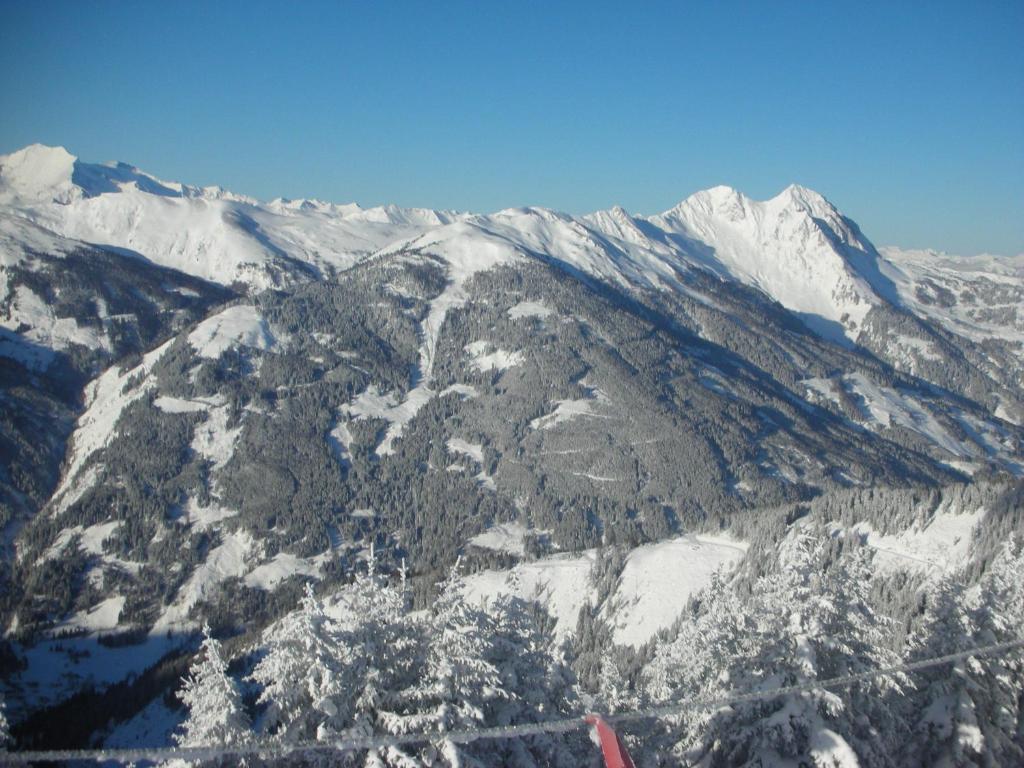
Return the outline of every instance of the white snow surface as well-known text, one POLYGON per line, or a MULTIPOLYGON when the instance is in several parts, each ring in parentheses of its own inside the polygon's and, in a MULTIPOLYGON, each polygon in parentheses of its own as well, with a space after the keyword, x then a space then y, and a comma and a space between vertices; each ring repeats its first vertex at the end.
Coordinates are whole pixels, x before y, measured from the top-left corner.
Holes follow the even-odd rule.
POLYGON ((243 430, 243 425, 241 420, 232 428, 227 427, 230 415, 228 405, 212 405, 215 401, 211 400, 205 421, 194 426, 193 437, 190 446, 196 453, 211 462, 211 474, 216 480, 216 473, 228 463, 233 455, 236 444, 243 430))
POLYGON ((267 322, 252 305, 237 305, 226 309, 200 323, 189 335, 188 340, 199 356, 216 360, 224 352, 235 345, 266 351, 274 349, 280 343, 267 322))
POLYGON ((176 521, 181 524, 190 526, 196 531, 202 531, 216 527, 218 523, 237 515, 239 511, 228 508, 222 507, 215 502, 211 502, 208 506, 201 506, 195 498, 189 497, 184 507, 184 514, 176 521))
POLYGON ((876 550, 875 563, 879 570, 884 572, 903 571, 920 571, 935 575, 952 571, 964 565, 969 555, 973 530, 984 517, 986 511, 982 508, 965 512, 944 505, 929 519, 915 524, 904 532, 897 534, 881 535, 865 523, 860 523, 852 529, 864 538, 867 545, 876 550))
POLYGON ((591 550, 579 554, 559 555, 528 563, 519 564, 511 571, 486 570, 466 577, 466 596, 471 602, 488 603, 503 594, 511 594, 529 600, 539 599, 556 621, 555 630, 557 636, 564 637, 574 631, 580 608, 588 599, 594 602, 596 595, 590 579, 591 568, 596 558, 596 550, 591 550))
POLYGON ((0 318, 0 355, 15 359, 33 370, 45 370, 53 358, 53 351, 65 350, 73 344, 91 349, 111 350, 111 342, 103 328, 87 325, 80 325, 74 317, 57 317, 52 308, 46 301, 24 285, 19 285, 10 296, 5 276, 1 298, 7 298, 7 310, 0 318), (18 337, 31 343, 27 344, 19 343, 18 337))
POLYGON ((639 647, 660 630, 669 627, 682 613, 691 597, 708 585, 715 571, 728 570, 742 558, 748 548, 745 543, 722 536, 687 535, 672 540, 637 547, 629 555, 614 598, 618 605, 613 611, 614 639, 616 643, 639 647))
POLYGON ((324 562, 324 558, 301 558, 293 554, 281 552, 276 555, 269 561, 258 566, 245 576, 244 583, 248 586, 268 591, 272 590, 281 582, 294 575, 304 575, 319 579, 324 562))
POLYGON ((839 390, 851 395, 860 412, 859 421, 869 428, 879 431, 900 427, 915 433, 950 454, 945 463, 970 474, 981 465, 976 463, 997 456, 1006 468, 1018 474, 1022 468, 1018 456, 1019 448, 1011 435, 992 423, 982 421, 956 408, 944 409, 942 405, 900 389, 880 385, 864 374, 860 372, 833 378, 809 378, 801 382, 812 399, 824 404, 841 402, 839 390), (954 433, 953 421, 967 438, 954 433))
POLYGON ((493 525, 485 531, 471 538, 468 543, 484 549, 508 553, 520 556, 525 555, 525 540, 531 531, 521 524, 516 522, 493 525))
MULTIPOLYGON (((447 441, 448 452, 455 454, 465 456, 480 466, 480 471, 474 476, 479 485, 490 491, 496 491, 496 485, 493 476, 489 475, 483 467, 484 458, 483 445, 470 443, 460 438, 453 438, 447 441)), ((448 471, 464 471, 465 467, 461 465, 453 465, 448 467, 448 471)))
MULTIPOLYGON (((725 185, 698 192, 661 214, 645 217, 632 215, 619 206, 578 217, 536 207, 512 208, 485 215, 389 206, 371 208, 304 199, 263 202, 216 187, 202 188, 159 179, 126 163, 85 164, 62 148, 33 145, 0 158, 0 264, 25 257, 25 248, 36 242, 46 254, 64 252, 74 240, 133 253, 153 262, 225 285, 240 281, 257 291, 318 275, 327 276, 380 254, 417 251, 443 259, 449 272, 450 290, 436 300, 433 315, 424 325, 423 372, 430 371, 431 340, 449 307, 461 303, 460 288, 472 274, 522 257, 539 257, 619 287, 680 291, 713 306, 715 297, 697 294, 682 277, 696 267, 759 289, 799 315, 816 331, 834 340, 855 340, 866 313, 878 303, 902 304, 942 322, 949 330, 976 338, 995 336, 1019 341, 1024 356, 1024 316, 1010 324, 975 311, 964 298, 973 281, 995 281, 1024 286, 1024 255, 1005 259, 987 256, 965 259, 929 251, 876 250, 855 225, 818 193, 794 184, 768 200, 756 201, 725 185), (962 287, 955 307, 920 302, 914 290, 930 275, 958 279, 962 287)), ((526 300, 509 312, 512 319, 547 316, 550 308, 526 300)))
POLYGON ((515 320, 523 318, 534 317, 544 319, 555 313, 554 311, 542 303, 534 301, 522 301, 509 309, 508 314, 510 319, 515 320))
POLYGON ((863 374, 858 372, 843 378, 849 390, 862 398, 863 406, 870 423, 882 428, 901 426, 918 433, 957 457, 965 457, 971 454, 970 449, 961 441, 952 436, 920 402, 909 395, 892 388, 880 386, 863 374))
POLYGON ((612 417, 607 414, 601 413, 597 410, 597 406, 606 406, 610 404, 610 400, 600 389, 588 386, 585 382, 580 382, 588 391, 588 397, 581 399, 569 399, 554 401, 554 410, 531 421, 529 426, 533 430, 548 430, 570 421, 583 417, 608 419, 612 417))
POLYGON ((212 597, 217 586, 226 579, 234 577, 243 577, 246 573, 246 561, 253 548, 253 539, 246 531, 237 531, 224 536, 221 544, 209 551, 204 562, 195 569, 189 578, 178 591, 172 604, 166 607, 153 626, 150 632, 150 636, 157 636, 171 629, 178 629, 188 626, 188 613, 193 606, 212 597))
POLYGON ((54 494, 58 511, 66 510, 66 505, 61 505, 61 497, 70 493, 80 494, 86 490, 79 485, 79 480, 95 481, 95 473, 79 477, 86 462, 96 451, 106 446, 114 435, 117 422, 126 407, 152 390, 157 384, 148 374, 154 366, 173 343, 173 338, 144 356, 141 364, 123 374, 116 366, 107 370, 86 387, 86 410, 78 419, 76 428, 70 440, 71 451, 69 460, 61 482, 54 494))
MULTIPOLYGON (((615 642, 639 647, 659 630, 670 626, 683 611, 690 597, 708 585, 716 570, 729 570, 746 552, 746 543, 725 537, 686 536, 637 548, 630 553, 619 584, 611 599, 600 609, 613 624, 615 642)), ((559 555, 517 565, 510 571, 486 570, 467 577, 467 596, 485 604, 501 594, 514 594, 525 599, 540 599, 556 621, 555 633, 562 638, 574 631, 580 608, 587 600, 594 602, 597 597, 589 574, 598 554, 595 549, 580 553, 559 555)), ((491 529, 471 540, 481 546, 508 547, 524 531, 507 525, 491 529)))
POLYGON ((154 399, 153 403, 155 407, 165 413, 172 414, 203 412, 207 411, 211 406, 218 403, 211 398, 199 398, 190 400, 167 396, 161 396, 154 399))
POLYGON ((471 365, 480 372, 495 370, 500 372, 522 364, 525 358, 521 351, 507 351, 497 347, 486 341, 477 341, 466 345, 465 350, 471 357, 471 365))
POLYGON ((95 633, 114 629, 118 626, 119 618, 125 602, 125 596, 114 595, 102 601, 88 610, 79 611, 60 624, 55 631, 58 632, 68 630, 72 631, 81 630, 91 633, 95 633))
POLYGON ((447 445, 449 452, 466 455, 479 464, 483 463, 484 457, 482 444, 473 444, 459 438, 452 438, 447 441, 447 445))

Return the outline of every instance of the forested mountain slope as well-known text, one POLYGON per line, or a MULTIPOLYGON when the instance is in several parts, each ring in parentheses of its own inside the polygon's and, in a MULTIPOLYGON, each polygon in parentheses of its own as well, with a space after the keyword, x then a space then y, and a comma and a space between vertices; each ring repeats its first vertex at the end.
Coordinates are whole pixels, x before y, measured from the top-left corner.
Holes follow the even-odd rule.
MULTIPOLYGON (((123 642, 143 667, 185 643, 204 619, 222 633, 253 632, 292 609, 307 580, 326 593, 351 580, 372 543, 392 566, 406 559, 412 599, 421 607, 460 553, 473 570, 612 547, 655 546, 731 526, 733 540, 751 543, 740 522, 784 507, 795 521, 805 505, 881 487, 920 495, 972 479, 1002 483, 1024 471, 1019 304, 1024 288, 1019 260, 942 258, 876 250, 858 227, 818 194, 796 186, 763 203, 723 187, 701 192, 661 215, 638 218, 619 208, 580 217, 529 207, 486 215, 278 200, 267 204, 224 191, 161 181, 130 166, 85 164, 62 150, 34 146, 0 159, 0 364, 3 404, 0 523, 5 531, 0 608, 13 699, 26 711, 60 699, 89 679, 107 683, 123 642), (52 634, 72 635, 53 656, 52 634)), ((879 526, 866 510, 841 524, 882 549, 907 551, 914 519, 879 526)), ((650 550, 635 562, 674 562, 676 549, 650 550)), ((734 560, 705 541, 708 569, 734 560)), ((628 583, 646 583, 638 570, 622 574, 628 583)), ((618 643, 643 644, 627 632, 618 643)))

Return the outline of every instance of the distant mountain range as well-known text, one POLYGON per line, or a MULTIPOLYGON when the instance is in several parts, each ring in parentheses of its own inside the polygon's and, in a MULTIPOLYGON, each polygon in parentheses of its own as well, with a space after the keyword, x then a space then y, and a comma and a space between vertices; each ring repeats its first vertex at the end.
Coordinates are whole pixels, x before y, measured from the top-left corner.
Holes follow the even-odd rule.
MULTIPOLYGON (((0 524, 0 622, 25 655, 45 633, 128 638, 156 659, 203 618, 224 626, 266 623, 293 605, 303 579, 341 582, 372 540, 430 581, 464 551, 508 557, 471 544, 481 533, 513 530, 522 557, 620 543, 633 546, 723 525, 743 510, 782 507, 851 488, 927 488, 1024 472, 1024 257, 970 257, 875 247, 856 224, 815 191, 793 185, 765 202, 723 186, 697 193, 662 214, 641 218, 618 208, 577 217, 535 207, 480 214, 279 199, 265 203, 221 189, 162 181, 128 164, 84 164, 63 149, 34 145, 0 158, 0 524)), ((47 677, 26 707, 55 700, 93 673, 67 659, 65 683, 54 685, 51 670, 24 672, 26 681, 47 677)))

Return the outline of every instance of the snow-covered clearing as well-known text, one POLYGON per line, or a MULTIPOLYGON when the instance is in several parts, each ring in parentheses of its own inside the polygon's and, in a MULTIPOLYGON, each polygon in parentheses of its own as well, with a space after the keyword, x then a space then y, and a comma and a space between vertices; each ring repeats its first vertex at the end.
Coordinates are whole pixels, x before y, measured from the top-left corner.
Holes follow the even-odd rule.
POLYGON ((103 545, 121 525, 121 521, 110 521, 94 525, 84 528, 79 525, 64 529, 58 534, 50 548, 43 554, 41 561, 51 560, 59 556, 75 538, 79 536, 79 547, 84 553, 99 556, 103 556, 103 545))
POLYGON ((845 377, 844 381, 852 393, 861 396, 866 417, 874 424, 880 427, 902 426, 921 435, 955 456, 962 457, 970 456, 970 452, 964 444, 952 436, 921 403, 908 395, 891 388, 878 385, 859 372, 845 377))
POLYGON ((37 370, 44 370, 53 356, 36 352, 32 345, 48 350, 63 350, 72 345, 111 351, 111 342, 102 328, 88 325, 79 325, 74 317, 56 317, 50 305, 25 285, 18 285, 9 300, 8 313, 0 317, 0 327, 27 340, 31 345, 19 345, 10 340, 0 349, 5 350, 5 356, 17 359, 28 367, 37 370))
MULTIPOLYGON (((678 538, 640 547, 629 553, 620 582, 611 599, 602 609, 614 628, 614 638, 617 643, 638 646, 650 639, 659 630, 670 626, 681 614, 690 598, 709 584, 714 573, 734 566, 746 551, 746 543, 725 537, 686 535, 678 538)), ((518 565, 510 571, 487 570, 467 577, 467 594, 474 600, 488 602, 501 594, 514 594, 525 599, 541 599, 556 621, 556 634, 561 638, 574 631, 579 611, 583 603, 597 599, 589 574, 598 554, 595 549, 580 553, 560 555, 518 565)), ((495 527, 471 540, 475 545, 515 552, 515 546, 521 547, 526 531, 518 523, 495 527)))
MULTIPOLYGON (((458 438, 451 438, 447 443, 448 452, 455 454, 466 456, 480 466, 480 471, 474 478, 481 486, 490 491, 496 491, 496 486, 493 477, 486 472, 483 466, 484 458, 483 445, 470 443, 458 438)), ((460 471, 465 468, 458 465, 449 466, 448 471, 460 471)))
POLYGON ((197 532, 206 530, 225 520, 237 515, 238 511, 222 507, 213 501, 207 506, 201 506, 195 498, 189 497, 184 507, 184 514, 178 519, 179 523, 190 526, 197 532))
POLYGON ((471 399, 479 396, 478 390, 471 385, 457 383, 451 385, 443 390, 439 396, 444 397, 450 394, 455 394, 464 399, 471 399))
POLYGON ((676 539, 638 547, 629 554, 613 602, 617 603, 610 617, 614 626, 614 639, 616 643, 638 647, 651 638, 657 631, 669 627, 682 613, 691 597, 707 586, 715 572, 733 567, 746 552, 746 544, 730 538, 688 535, 676 539))
POLYGON ((229 410, 227 404, 209 408, 206 420, 194 426, 191 448, 197 454, 211 462, 211 472, 213 476, 230 461, 243 428, 241 420, 232 428, 228 428, 229 410))
POLYGON ((493 525, 485 531, 469 539, 468 543, 481 548, 521 556, 525 555, 525 540, 531 531, 521 524, 516 522, 493 525))
POLYGON ((246 559, 253 547, 253 539, 247 532, 239 531, 225 536, 222 543, 209 552, 204 562, 195 569, 190 577, 178 592, 173 603, 166 607, 151 629, 151 635, 158 635, 174 628, 180 628, 187 625, 189 612, 194 605, 211 597, 216 587, 225 579, 244 576, 246 572, 246 559))
POLYGON ((222 405, 224 401, 223 397, 200 398, 189 400, 167 396, 159 396, 153 402, 155 407, 165 413, 172 414, 193 413, 206 411, 210 408, 222 405))
POLYGON ((821 398, 826 401, 830 401, 837 404, 841 402, 840 398, 833 388, 833 380, 825 378, 816 377, 803 380, 799 383, 803 384, 809 393, 821 398))
POLYGON ((482 464, 484 460, 483 445, 471 443, 459 438, 452 438, 447 441, 447 445, 449 452, 468 456, 478 464, 482 464))
POLYGON ((511 352, 496 347, 488 341, 476 341, 465 346, 465 351, 471 356, 471 365, 477 370, 482 372, 492 370, 503 371, 522 364, 525 358, 522 352, 518 351, 511 352))
POLYGON ((926 571, 936 574, 952 571, 962 566, 967 560, 974 529, 986 514, 984 508, 962 513, 946 508, 941 508, 925 523, 918 523, 900 534, 880 535, 864 522, 854 526, 853 530, 864 538, 868 546, 876 550, 875 563, 881 572, 905 571, 926 571))
POLYGON ((349 404, 342 407, 342 413, 356 419, 378 418, 387 421, 389 425, 381 442, 374 451, 379 457, 394 454, 393 441, 402 435, 406 424, 414 418, 421 408, 435 396, 433 390, 425 386, 416 387, 408 392, 405 398, 399 401, 393 393, 381 393, 375 385, 370 385, 367 390, 361 393, 349 404))
MULTIPOLYGON (((534 419, 530 422, 530 429, 535 430, 547 430, 581 417, 608 419, 613 417, 600 413, 595 409, 599 406, 606 406, 611 402, 608 398, 600 389, 589 387, 588 397, 581 399, 571 399, 554 401, 555 409, 549 413, 534 419)), ((584 382, 583 386, 587 386, 584 382)))
POLYGON ((236 345, 266 351, 274 349, 280 342, 271 329, 268 323, 252 305, 237 305, 226 309, 200 323, 189 335, 188 340, 199 356, 215 360, 228 349, 236 345))
POLYGON ((89 609, 77 612, 59 625, 56 629, 55 634, 66 630, 75 631, 82 630, 92 633, 115 629, 119 622, 120 615, 125 603, 125 596, 114 595, 106 599, 89 609))
POLYGON ((580 608, 589 600, 593 601, 596 596, 590 580, 591 568, 596 558, 596 551, 591 550, 578 554, 558 555, 533 562, 520 564, 510 571, 488 570, 466 577, 466 593, 471 602, 488 603, 501 594, 511 594, 529 600, 539 600, 545 604, 549 612, 556 621, 555 632, 560 637, 564 637, 574 631, 580 608))
POLYGON ((332 454, 337 461, 344 466, 351 464, 351 452, 350 448, 353 438, 345 420, 339 418, 333 428, 328 432, 327 441, 332 454))
POLYGON ((523 301, 509 309, 508 314, 510 319, 515 320, 523 318, 534 317, 543 319, 553 314, 554 311, 542 303, 534 301, 523 301))
POLYGON ((289 553, 282 552, 277 554, 269 561, 258 566, 245 576, 244 582, 247 586, 269 591, 273 590, 278 584, 294 575, 303 575, 318 579, 326 559, 330 555, 322 555, 315 558, 301 558, 289 553))

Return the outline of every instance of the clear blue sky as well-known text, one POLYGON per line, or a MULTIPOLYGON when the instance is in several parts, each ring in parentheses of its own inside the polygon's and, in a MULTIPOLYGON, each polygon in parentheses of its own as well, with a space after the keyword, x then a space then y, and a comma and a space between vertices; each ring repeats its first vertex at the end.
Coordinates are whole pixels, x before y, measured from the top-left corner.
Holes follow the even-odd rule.
POLYGON ((63 145, 84 160, 124 159, 166 179, 223 186, 266 199, 279 196, 480 210, 535 203, 579 214, 618 203, 640 214, 664 210, 693 191, 723 182, 763 199, 794 181, 819 190, 855 219, 876 243, 966 252, 1024 252, 1024 2, 683 3, 411 2, 48 2, 0 2, 0 153, 34 142, 63 145))

